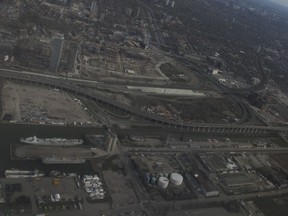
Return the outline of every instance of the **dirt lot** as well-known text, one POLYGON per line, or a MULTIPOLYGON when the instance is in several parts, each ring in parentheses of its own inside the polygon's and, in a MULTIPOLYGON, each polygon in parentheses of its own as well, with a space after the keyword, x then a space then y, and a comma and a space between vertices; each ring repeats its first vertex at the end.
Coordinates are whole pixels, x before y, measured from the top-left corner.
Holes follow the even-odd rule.
POLYGON ((286 196, 282 197, 276 198, 265 198, 257 199, 254 201, 257 207, 267 216, 277 216, 275 215, 282 216, 287 215, 288 207, 288 197, 286 196))
POLYGON ((104 179, 108 188, 109 188, 109 192, 115 206, 120 206, 130 204, 134 204, 138 202, 138 200, 133 190, 131 179, 127 174, 125 169, 122 163, 118 158, 119 157, 115 155, 106 160, 102 166, 102 168, 104 179))
POLYGON ((215 98, 213 97, 197 99, 199 98, 187 99, 182 99, 174 100, 167 98, 155 99, 156 97, 152 98, 137 96, 133 102, 134 106, 144 111, 160 115, 166 118, 176 120, 182 120, 188 123, 196 122, 207 123, 223 123, 234 122, 241 117, 242 113, 241 109, 238 104, 234 102, 224 98, 215 98))
POLYGON ((86 111, 84 109, 86 108, 79 102, 75 102, 72 97, 65 93, 55 89, 48 89, 39 87, 24 85, 17 84, 9 82, 6 82, 4 86, 5 90, 1 92, 4 99, 11 102, 9 103, 14 105, 12 106, 7 106, 5 111, 13 113, 13 119, 19 121, 29 122, 60 123, 69 123, 76 122, 80 123, 95 122, 94 118, 86 111))
POLYGON ((113 202, 118 205, 124 205, 137 203, 137 198, 132 188, 132 184, 130 178, 121 174, 117 173, 119 172, 114 172, 110 170, 103 172, 104 178, 106 183, 109 188, 109 189, 113 202))

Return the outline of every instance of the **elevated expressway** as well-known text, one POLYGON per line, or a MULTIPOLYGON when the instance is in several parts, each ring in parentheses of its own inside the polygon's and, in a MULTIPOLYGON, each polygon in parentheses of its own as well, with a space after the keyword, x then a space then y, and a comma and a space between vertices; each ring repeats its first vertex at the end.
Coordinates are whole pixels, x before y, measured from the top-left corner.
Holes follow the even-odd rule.
POLYGON ((227 125, 217 124, 207 124, 197 123, 189 124, 182 122, 173 121, 168 119, 163 118, 157 115, 144 112, 127 105, 104 96, 98 94, 88 89, 83 88, 73 84, 71 80, 56 79, 51 77, 40 76, 33 74, 27 74, 19 72, 14 72, 10 70, 0 70, 0 76, 9 80, 25 83, 41 86, 45 86, 50 88, 54 88, 86 98, 102 104, 107 105, 139 118, 145 120, 152 122, 162 127, 169 128, 173 130, 177 130, 193 132, 220 133, 238 133, 243 134, 250 133, 248 134, 265 133, 269 133, 288 132, 288 127, 250 126, 227 125))

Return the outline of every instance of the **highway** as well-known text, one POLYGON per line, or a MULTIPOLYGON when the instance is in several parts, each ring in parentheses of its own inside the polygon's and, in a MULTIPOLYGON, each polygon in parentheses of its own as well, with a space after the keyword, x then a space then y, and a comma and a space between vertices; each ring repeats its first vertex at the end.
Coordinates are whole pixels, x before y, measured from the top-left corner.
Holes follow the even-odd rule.
POLYGON ((184 153, 193 152, 191 153, 200 152, 231 152, 241 152, 239 153, 247 152, 256 153, 254 152, 261 153, 268 153, 266 152, 275 153, 288 153, 288 148, 268 148, 264 149, 250 148, 210 148, 180 147, 175 148, 163 147, 159 147, 155 148, 151 147, 138 147, 134 148, 130 147, 125 147, 126 150, 134 152, 149 154, 160 154, 164 153, 167 154, 184 153))
POLYGON ((30 74, 26 74, 21 72, 10 71, 0 70, 0 76, 7 79, 19 82, 33 84, 33 85, 44 86, 51 88, 55 88, 92 100, 96 102, 111 106, 112 107, 135 116, 141 119, 149 121, 154 123, 159 126, 174 129, 172 130, 179 129, 185 131, 195 132, 214 133, 237 133, 241 134, 252 133, 263 133, 288 132, 288 127, 255 126, 244 126, 232 125, 210 124, 204 124, 198 123, 188 124, 184 122, 179 122, 163 118, 155 114, 147 113, 125 104, 117 101, 105 96, 97 94, 91 90, 80 87, 68 81, 70 80, 57 79, 50 77, 43 77, 30 74))

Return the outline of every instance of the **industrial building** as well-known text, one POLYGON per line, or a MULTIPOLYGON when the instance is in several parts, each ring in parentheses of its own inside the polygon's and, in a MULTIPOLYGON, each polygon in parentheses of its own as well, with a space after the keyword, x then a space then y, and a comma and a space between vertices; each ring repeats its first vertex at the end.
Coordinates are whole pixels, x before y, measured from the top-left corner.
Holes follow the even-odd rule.
POLYGON ((252 185, 252 181, 250 180, 248 176, 243 173, 228 173, 226 174, 222 174, 221 176, 223 180, 226 185, 226 186, 231 187, 239 187, 248 186, 252 185))

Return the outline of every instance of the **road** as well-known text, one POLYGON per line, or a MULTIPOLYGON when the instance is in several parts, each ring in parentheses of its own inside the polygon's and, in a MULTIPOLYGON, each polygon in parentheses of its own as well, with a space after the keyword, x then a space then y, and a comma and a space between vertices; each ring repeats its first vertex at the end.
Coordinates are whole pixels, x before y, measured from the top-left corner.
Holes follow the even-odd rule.
POLYGON ((232 196, 219 197, 203 198, 186 200, 174 201, 167 201, 153 202, 158 206, 167 206, 167 207, 172 205, 176 206, 183 205, 191 204, 189 205, 198 204, 206 204, 218 202, 237 200, 247 200, 259 197, 280 196, 278 195, 286 194, 288 193, 288 189, 280 189, 282 190, 277 190, 262 192, 252 193, 248 194, 230 195, 232 196))
POLYGON ((156 147, 158 148, 145 147, 137 148, 139 147, 134 148, 130 147, 125 147, 126 150, 140 153, 157 154, 161 153, 176 154, 174 153, 202 152, 252 152, 260 152, 265 153, 269 152, 278 153, 288 153, 288 148, 270 148, 266 149, 248 148, 203 148, 183 147, 174 148, 164 147, 156 147))

